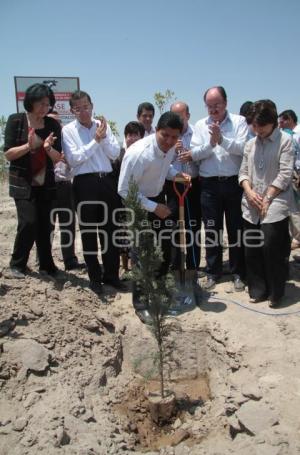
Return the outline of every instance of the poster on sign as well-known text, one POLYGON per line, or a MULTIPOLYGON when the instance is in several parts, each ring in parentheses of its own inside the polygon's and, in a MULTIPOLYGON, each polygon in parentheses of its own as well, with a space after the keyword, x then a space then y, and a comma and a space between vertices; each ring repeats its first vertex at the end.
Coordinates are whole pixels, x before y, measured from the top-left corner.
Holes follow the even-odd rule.
POLYGON ((25 92, 28 87, 36 83, 42 83, 47 85, 51 88, 55 95, 56 103, 54 108, 58 113, 62 122, 64 125, 75 119, 75 117, 70 111, 69 100, 72 93, 80 88, 78 77, 56 77, 52 76, 38 77, 14 76, 16 96, 17 112, 24 112, 23 99, 24 101, 25 92))

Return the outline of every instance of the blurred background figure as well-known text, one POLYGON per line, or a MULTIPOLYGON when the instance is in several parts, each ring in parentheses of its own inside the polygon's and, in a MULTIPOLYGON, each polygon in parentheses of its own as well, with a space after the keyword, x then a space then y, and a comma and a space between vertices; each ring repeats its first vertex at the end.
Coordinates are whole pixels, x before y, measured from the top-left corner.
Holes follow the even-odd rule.
POLYGON ((145 137, 151 134, 155 133, 155 129, 152 125, 155 113, 155 110, 153 104, 148 102, 144 102, 140 104, 139 104, 137 112, 137 120, 144 126, 145 130, 145 132, 144 137, 145 137))
MULTIPOLYGON (((82 263, 79 263, 77 256, 75 254, 75 227, 76 223, 75 212, 75 206, 72 189, 72 174, 70 168, 66 162, 63 153, 61 156, 61 160, 56 163, 54 168, 56 192, 56 197, 53 201, 51 216, 52 228, 54 232, 56 219, 58 218, 60 231, 60 241, 62 257, 66 271, 84 268, 86 264, 82 263)), ((58 112, 53 110, 47 117, 51 117, 58 122, 61 129, 62 125, 58 112)))
POLYGON ((254 137, 255 135, 252 128, 251 122, 252 122, 250 114, 251 110, 251 106, 252 107, 254 103, 251 101, 246 101, 241 105, 239 114, 244 117, 245 117, 248 127, 248 131, 247 140, 248 140, 254 137))
MULTIPOLYGON (((116 186, 118 183, 121 166, 123 158, 126 153, 130 153, 130 146, 139 140, 143 138, 145 133, 145 129, 142 123, 136 121, 132 121, 127 123, 124 130, 124 135, 125 147, 122 147, 119 157, 112 163, 113 169, 114 174, 116 179, 116 186)), ((120 250, 121 264, 124 272, 129 272, 129 265, 130 251, 128 245, 128 241, 126 237, 126 221, 122 215, 121 215, 118 221, 121 223, 124 221, 124 240, 118 242, 123 244, 120 250)), ((123 274, 122 279, 127 278, 123 274)), ((123 202, 120 203, 123 205, 123 202)))
MULTIPOLYGON (((291 246, 292 250, 296 249, 300 247, 300 211, 299 190, 300 158, 300 134, 297 133, 297 117, 294 111, 289 109, 282 112, 278 115, 278 119, 279 127, 284 131, 291 135, 293 143, 294 149, 295 162, 294 173, 293 185, 296 202, 299 207, 299 210, 295 212, 290 214, 290 231, 292 239, 291 246)), ((300 256, 294 256, 295 261, 300 264, 300 256)))
POLYGON ((300 133, 300 125, 297 124, 298 120, 296 113, 293 110, 289 109, 284 111, 283 111, 278 115, 278 119, 279 127, 282 128, 287 128, 291 130, 295 133, 300 133))

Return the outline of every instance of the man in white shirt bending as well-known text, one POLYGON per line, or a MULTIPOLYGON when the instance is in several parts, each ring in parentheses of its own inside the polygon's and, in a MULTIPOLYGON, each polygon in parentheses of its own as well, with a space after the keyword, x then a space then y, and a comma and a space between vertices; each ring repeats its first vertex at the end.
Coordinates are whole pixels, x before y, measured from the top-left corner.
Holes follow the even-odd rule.
POLYGON ((118 228, 113 224, 113 211, 120 206, 120 201, 116 191, 115 183, 112 173, 111 160, 115 160, 120 152, 120 147, 104 117, 100 121, 92 118, 93 105, 90 97, 86 92, 76 91, 71 95, 70 104, 72 113, 76 116, 75 120, 64 127, 62 131, 63 139, 63 148, 66 159, 72 170, 74 177, 73 186, 82 241, 84 258, 87 266, 91 290, 100 295, 103 282, 123 291, 126 287, 119 279, 119 252, 113 241, 113 231, 118 228), (98 258, 98 247, 97 238, 99 234, 103 267, 103 273, 98 258))
MULTIPOLYGON (((156 129, 156 133, 140 140, 131 145, 125 155, 122 163, 118 187, 118 192, 122 198, 126 198, 131 178, 137 183, 139 191, 139 198, 144 209, 148 211, 148 219, 152 224, 153 230, 157 232, 162 229, 166 228, 170 230, 170 225, 167 221, 171 215, 171 210, 166 204, 163 188, 167 176, 171 179, 177 176, 181 176, 189 181, 190 177, 186 174, 180 173, 171 165, 175 155, 175 146, 183 130, 183 122, 177 114, 170 112, 166 112, 159 119, 156 129)), ((170 264, 171 246, 171 233, 169 239, 163 238, 161 247, 162 249, 164 261, 159 272, 160 275, 167 273, 170 264)), ((145 322, 145 317, 147 312, 141 303, 133 294, 133 304, 139 317, 145 322)))

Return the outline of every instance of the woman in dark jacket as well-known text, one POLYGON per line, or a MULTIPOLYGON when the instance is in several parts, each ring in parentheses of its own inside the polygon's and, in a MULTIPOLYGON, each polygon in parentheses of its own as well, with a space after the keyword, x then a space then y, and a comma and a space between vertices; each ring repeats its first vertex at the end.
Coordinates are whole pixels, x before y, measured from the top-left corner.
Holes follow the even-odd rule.
POLYGON ((54 276, 58 269, 55 265, 52 257, 50 236, 51 232, 50 216, 52 200, 55 196, 55 187, 53 167, 53 162, 60 160, 61 144, 61 136, 59 124, 52 118, 46 116, 54 108, 55 98, 51 89, 43 84, 34 84, 25 91, 24 106, 26 113, 13 114, 8 119, 5 132, 5 143, 4 150, 6 159, 10 161, 9 178, 9 195, 14 198, 17 211, 18 224, 14 247, 10 263, 11 275, 15 278, 24 278, 27 268, 26 268, 31 248, 35 241, 39 260, 40 270, 54 276))

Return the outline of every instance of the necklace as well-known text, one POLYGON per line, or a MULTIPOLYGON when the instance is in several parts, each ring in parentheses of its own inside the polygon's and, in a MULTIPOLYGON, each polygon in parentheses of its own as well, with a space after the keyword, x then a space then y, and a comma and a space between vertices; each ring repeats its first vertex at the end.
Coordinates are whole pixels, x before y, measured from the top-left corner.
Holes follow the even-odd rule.
POLYGON ((36 118, 31 115, 27 113, 26 116, 27 116, 28 126, 33 128, 36 129, 43 129, 44 127, 44 118, 36 118))
POLYGON ((258 167, 260 170, 264 168, 265 163, 264 156, 264 142, 262 145, 261 155, 258 165, 258 167))
POLYGON ((260 160, 258 165, 259 169, 263 169, 264 167, 264 159, 263 156, 260 160))

